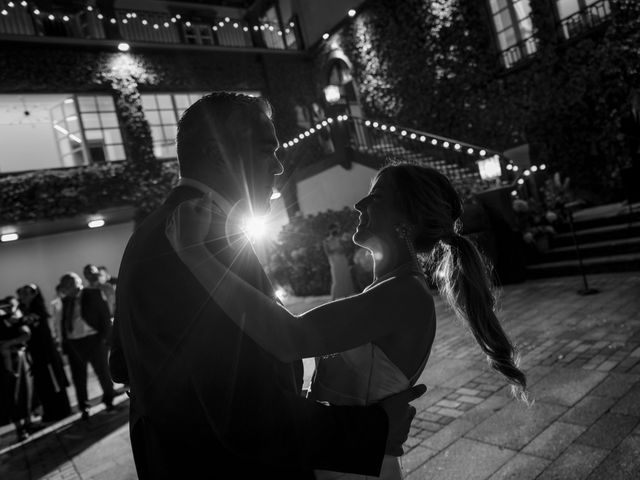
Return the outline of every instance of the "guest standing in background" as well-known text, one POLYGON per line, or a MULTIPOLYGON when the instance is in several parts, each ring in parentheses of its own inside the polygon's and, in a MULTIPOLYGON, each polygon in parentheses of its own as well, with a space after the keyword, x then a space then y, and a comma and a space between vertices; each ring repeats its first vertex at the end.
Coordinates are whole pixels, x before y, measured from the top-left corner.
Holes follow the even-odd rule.
POLYGON ((340 235, 340 231, 339 227, 336 223, 332 223, 329 227, 329 234, 323 241, 323 249, 328 259, 331 271, 331 277, 332 281, 331 288, 331 294, 332 300, 346 297, 355 294, 355 289, 352 280, 349 264, 346 252, 346 242, 350 243, 350 239, 346 234, 340 235))
POLYGON ((87 362, 91 364, 103 390, 103 401, 109 411, 113 409, 114 387, 108 370, 107 355, 107 341, 110 337, 111 323, 111 316, 108 305, 101 291, 95 288, 83 288, 81 279, 75 272, 69 272, 60 279, 61 291, 63 295, 62 335, 64 347, 69 359, 73 381, 78 401, 78 406, 84 419, 89 418, 89 408, 87 386, 87 362))
POLYGON ((108 304, 111 318, 114 316, 115 308, 115 287, 106 281, 104 277, 101 273, 98 267, 92 264, 89 264, 84 267, 83 272, 84 276, 87 281, 90 288, 99 289, 102 293, 108 304))
POLYGON ((18 289, 17 293, 25 324, 29 326, 31 332, 31 336, 27 344, 27 349, 31 359, 31 369, 34 386, 34 391, 43 409, 42 422, 53 422, 64 418, 71 414, 71 409, 66 389, 70 385, 64 371, 62 359, 53 339, 48 320, 50 316, 46 308, 44 299, 38 286, 34 284, 28 284, 18 289))
POLYGON ((4 425, 10 422, 14 423, 18 439, 22 441, 28 437, 31 424, 32 383, 28 371, 26 345, 30 337, 30 331, 23 321, 18 301, 15 297, 10 296, 0 301, 0 425, 4 425))

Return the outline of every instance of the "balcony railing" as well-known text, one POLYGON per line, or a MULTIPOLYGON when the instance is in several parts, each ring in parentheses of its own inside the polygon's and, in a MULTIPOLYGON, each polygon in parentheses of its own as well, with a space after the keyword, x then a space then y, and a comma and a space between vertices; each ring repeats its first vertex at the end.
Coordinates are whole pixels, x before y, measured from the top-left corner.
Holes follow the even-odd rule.
POLYGON ((514 66, 522 60, 527 57, 534 54, 538 49, 537 39, 535 37, 531 36, 511 47, 501 53, 502 62, 506 68, 510 68, 514 66))
POLYGON ((597 26, 605 22, 611 13, 611 8, 609 0, 601 0, 560 21, 560 27, 565 38, 568 39, 573 38, 582 34, 588 30, 597 26))
POLYGON ((295 25, 282 26, 272 23, 249 24, 246 20, 212 16, 202 16, 187 18, 179 14, 156 11, 144 11, 116 10, 111 17, 90 6, 74 11, 66 10, 46 11, 40 10, 26 1, 12 2, 0 2, 0 36, 59 37, 82 39, 119 39, 131 42, 183 45, 193 45, 298 50, 301 44, 295 25))

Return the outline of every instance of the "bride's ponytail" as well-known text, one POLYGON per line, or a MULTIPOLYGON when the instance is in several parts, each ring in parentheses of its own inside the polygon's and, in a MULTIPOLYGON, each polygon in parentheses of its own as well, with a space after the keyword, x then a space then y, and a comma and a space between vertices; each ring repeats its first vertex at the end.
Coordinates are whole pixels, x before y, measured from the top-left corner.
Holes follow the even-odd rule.
POLYGON ((495 294, 491 286, 489 264, 471 241, 456 232, 442 239, 436 250, 437 264, 434 273, 434 279, 441 293, 459 318, 466 322, 478 344, 487 357, 490 366, 505 377, 512 385, 512 393, 521 400, 528 402, 526 394, 526 377, 518 367, 519 358, 515 348, 504 331, 495 313, 495 294))

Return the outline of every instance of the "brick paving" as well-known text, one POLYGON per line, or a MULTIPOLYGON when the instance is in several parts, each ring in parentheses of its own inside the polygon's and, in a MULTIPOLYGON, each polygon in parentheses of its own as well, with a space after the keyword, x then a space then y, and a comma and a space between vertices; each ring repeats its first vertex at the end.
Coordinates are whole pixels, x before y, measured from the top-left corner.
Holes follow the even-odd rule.
MULTIPOLYGON (((600 290, 600 294, 584 297, 576 294, 582 283, 577 277, 538 280, 504 287, 499 304, 499 314, 507 331, 519 347, 523 367, 528 375, 534 405, 529 407, 513 400, 503 380, 489 368, 470 334, 437 297, 438 331, 429 363, 420 381, 428 385, 428 393, 414 403, 418 411, 406 445, 402 464, 406 479, 470 479, 487 480, 510 479, 542 479, 611 480, 640 478, 640 273, 591 275, 590 285, 600 290)), ((128 442, 126 418, 126 397, 120 397, 122 403, 114 415, 98 411, 89 425, 79 421, 71 421, 21 445, 11 447, 0 456, 0 478, 21 479, 131 479, 136 478, 128 442)), ((300 311, 324 302, 324 298, 290 301, 290 309, 300 311)), ((313 362, 306 362, 306 383, 313 362)))

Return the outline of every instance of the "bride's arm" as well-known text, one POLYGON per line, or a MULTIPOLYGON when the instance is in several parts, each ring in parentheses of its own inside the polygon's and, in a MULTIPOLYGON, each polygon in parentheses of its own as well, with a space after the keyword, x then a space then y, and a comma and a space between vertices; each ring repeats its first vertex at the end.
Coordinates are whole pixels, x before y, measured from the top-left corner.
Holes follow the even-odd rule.
POLYGON ((391 280, 365 293, 323 305, 296 317, 272 299, 255 288, 224 266, 208 251, 203 242, 210 222, 210 215, 205 201, 182 203, 174 213, 167 227, 167 236, 179 257, 227 315, 255 341, 282 361, 289 361, 343 351, 389 334, 410 320, 410 304, 415 304, 415 298, 423 298, 424 292, 416 281, 409 277, 391 280))

